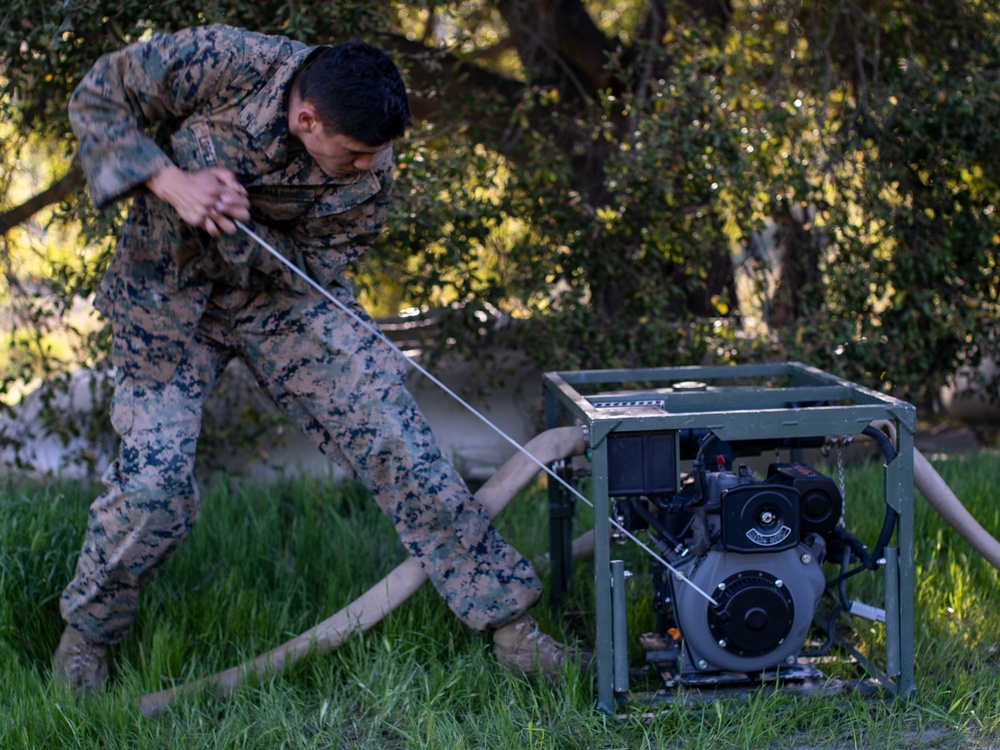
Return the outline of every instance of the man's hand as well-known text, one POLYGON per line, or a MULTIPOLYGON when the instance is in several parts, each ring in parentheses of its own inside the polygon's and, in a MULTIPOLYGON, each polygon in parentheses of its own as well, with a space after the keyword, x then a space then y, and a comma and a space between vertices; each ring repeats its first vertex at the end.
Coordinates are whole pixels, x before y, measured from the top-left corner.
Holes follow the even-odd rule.
POLYGON ((237 181, 234 174, 227 169, 215 167, 195 172, 186 172, 175 166, 170 166, 160 171, 146 182, 147 187, 158 197, 173 206, 184 221, 193 226, 203 229, 215 238, 221 233, 234 234, 237 228, 233 220, 249 221, 249 202, 245 188, 237 181))

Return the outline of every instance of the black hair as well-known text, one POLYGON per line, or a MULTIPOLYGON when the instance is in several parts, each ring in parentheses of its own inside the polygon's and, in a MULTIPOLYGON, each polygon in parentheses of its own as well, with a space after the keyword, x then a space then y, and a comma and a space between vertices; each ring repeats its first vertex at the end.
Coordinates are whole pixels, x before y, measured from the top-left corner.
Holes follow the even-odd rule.
POLYGON ((379 146, 403 135, 411 120, 406 88, 398 68, 384 52, 358 39, 320 51, 301 71, 294 84, 302 100, 312 105, 324 127, 370 146, 379 146))

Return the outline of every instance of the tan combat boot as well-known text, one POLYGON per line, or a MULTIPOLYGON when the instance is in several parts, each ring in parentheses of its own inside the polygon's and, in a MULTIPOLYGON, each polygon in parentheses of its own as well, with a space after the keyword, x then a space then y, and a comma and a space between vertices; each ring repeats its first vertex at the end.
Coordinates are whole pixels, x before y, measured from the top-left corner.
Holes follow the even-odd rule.
POLYGON ((527 674, 549 674, 557 672, 566 665, 572 657, 567 648, 550 636, 540 631, 536 620, 528 614, 524 614, 515 620, 497 629, 494 633, 494 655, 501 665, 519 670, 527 674))
POLYGON ((101 693, 108 676, 108 669, 106 661, 106 645, 87 642, 80 633, 67 625, 55 654, 53 670, 55 678, 76 690, 86 693, 101 693))

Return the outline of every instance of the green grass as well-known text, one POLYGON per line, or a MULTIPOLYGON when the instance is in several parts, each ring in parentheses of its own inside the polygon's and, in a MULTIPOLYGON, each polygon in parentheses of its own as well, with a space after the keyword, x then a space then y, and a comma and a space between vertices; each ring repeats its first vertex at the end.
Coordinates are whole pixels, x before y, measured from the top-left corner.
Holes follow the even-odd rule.
MULTIPOLYGON (((306 658, 284 673, 242 686, 230 701, 205 693, 186 696, 157 718, 143 718, 136 702, 140 695, 236 665, 317 624, 367 588, 404 558, 394 532, 367 496, 357 488, 301 479, 267 489, 220 481, 204 489, 202 515, 185 544, 144 591, 139 619, 127 639, 112 652, 110 689, 104 696, 79 700, 51 683, 51 655, 62 629, 57 598, 72 572, 89 504, 99 488, 62 483, 34 484, 6 479, 0 487, 0 748, 390 748, 985 748, 1000 743, 1000 608, 996 571, 976 556, 917 496, 916 695, 904 702, 847 695, 802 699, 767 688, 749 697, 696 705, 630 706, 617 718, 594 711, 594 679, 572 670, 552 684, 501 672, 492 660, 490 639, 465 629, 428 586, 374 629, 331 654, 306 658)), ((944 478, 986 528, 1000 530, 995 488, 1000 474, 1000 454, 988 451, 934 462, 944 478)), ((875 465, 847 472, 848 528, 872 542, 881 523, 881 472, 875 465)), ((499 521, 502 532, 531 558, 547 547, 546 496, 536 489, 518 500, 499 521)), ((880 661, 882 628, 856 619, 851 641, 880 661)), ((637 632, 650 624, 642 575, 631 584, 630 627, 637 632)), ((573 606, 584 611, 582 633, 590 631, 589 566, 579 565, 573 606)), ((879 604, 881 575, 863 575, 851 580, 849 594, 879 604)), ((536 610, 546 629, 556 630, 546 606, 536 610)), ((847 679, 859 674, 845 662, 832 670, 847 679)))

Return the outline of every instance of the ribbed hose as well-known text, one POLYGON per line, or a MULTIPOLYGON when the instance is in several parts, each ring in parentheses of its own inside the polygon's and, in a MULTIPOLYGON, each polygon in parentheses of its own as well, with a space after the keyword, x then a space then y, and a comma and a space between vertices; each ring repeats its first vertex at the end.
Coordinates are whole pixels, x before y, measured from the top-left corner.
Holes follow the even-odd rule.
MULTIPOLYGON (((411 557, 395 568, 391 573, 346 607, 308 631, 247 663, 181 686, 142 696, 139 709, 147 716, 156 715, 180 695, 210 687, 221 697, 229 697, 240 682, 248 676, 260 676, 277 672, 292 664, 311 651, 322 654, 335 650, 352 634, 367 631, 417 591, 428 578, 418 561, 411 557)), ((520 451, 504 464, 474 495, 484 506, 492 519, 540 472, 538 465, 520 451)), ((587 449, 582 427, 564 427, 547 430, 528 442, 522 449, 544 464, 581 454, 587 449)))

